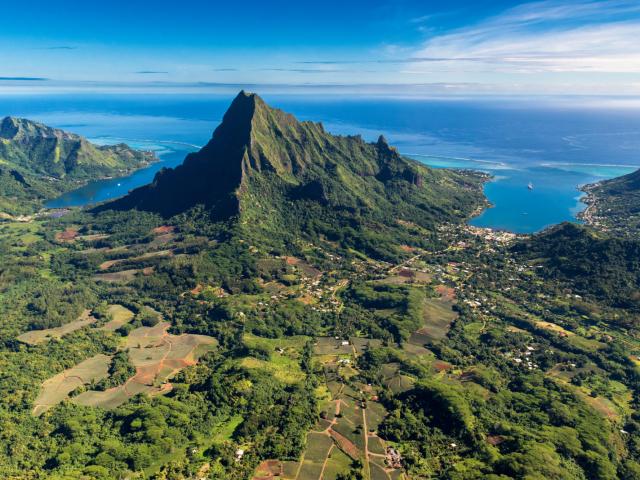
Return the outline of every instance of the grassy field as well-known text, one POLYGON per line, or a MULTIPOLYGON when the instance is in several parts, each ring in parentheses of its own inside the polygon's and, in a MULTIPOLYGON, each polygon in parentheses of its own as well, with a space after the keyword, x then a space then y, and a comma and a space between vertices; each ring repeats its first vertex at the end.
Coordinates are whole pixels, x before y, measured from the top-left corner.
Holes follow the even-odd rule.
POLYGON ((551 331, 559 334, 563 336, 570 337, 576 334, 556 324, 550 322, 544 321, 536 321, 534 325, 538 328, 551 331))
POLYGON ((106 324, 102 326, 102 329, 109 331, 114 331, 116 330, 125 324, 130 322, 134 317, 134 313, 124 307, 120 305, 110 305, 107 310, 107 314, 110 319, 106 324))
POLYGON ((334 448, 330 453, 325 468, 323 478, 322 480, 335 480, 339 473, 349 472, 352 461, 347 455, 338 448, 334 448))
POLYGON ((381 370, 382 381, 393 393, 397 394, 411 389, 415 383, 414 379, 406 375, 401 374, 399 371, 399 364, 395 363, 390 363, 382 365, 381 370))
POLYGON ((350 342, 348 345, 342 345, 343 339, 337 339, 333 337, 318 337, 316 345, 314 347, 314 354, 319 355, 329 355, 352 354, 354 353, 354 349, 350 342))
POLYGON ((452 308, 454 302, 441 298, 436 299, 429 299, 425 300, 424 311, 424 326, 410 336, 410 342, 414 344, 423 345, 435 341, 442 340, 448 333, 451 323, 457 318, 457 314, 452 308))
POLYGON ((423 285, 429 284, 432 280, 432 276, 425 272, 407 269, 403 269, 397 274, 389 276, 385 278, 372 281, 375 283, 394 285, 414 284, 423 285))
POLYGON ((310 337, 302 336, 295 336, 277 339, 272 339, 260 337, 248 333, 243 336, 243 342, 247 349, 256 351, 267 357, 267 360, 250 356, 244 358, 240 361, 239 365, 243 368, 250 370, 256 369, 266 371, 282 382, 288 384, 294 384, 304 380, 305 376, 300 367, 300 352, 310 337))
POLYGON ((24 333, 18 336, 17 339, 22 342, 31 345, 35 345, 55 339, 59 339, 68 334, 92 324, 97 321, 91 314, 91 310, 85 310, 81 316, 76 320, 55 328, 39 330, 32 330, 24 333))
POLYGON ((41 232, 41 224, 37 222, 0 222, 0 234, 5 238, 12 240, 14 250, 19 251, 23 250, 30 245, 43 238, 41 232))
MULTIPOLYGON (((173 335, 166 332, 170 325, 168 322, 161 322, 153 327, 140 327, 131 332, 122 348, 128 352, 130 360, 137 372, 122 385, 102 391, 88 390, 72 398, 73 402, 80 405, 100 407, 109 409, 118 407, 139 393, 160 394, 170 391, 171 385, 167 381, 183 368, 195 364, 200 356, 217 345, 217 341, 212 337, 191 334, 173 335)), ((104 355, 97 355, 45 381, 42 386, 41 393, 34 403, 34 414, 38 414, 65 399, 76 388, 107 377, 111 357, 104 355)), ((115 305, 109 309, 116 315, 110 322, 122 323, 130 320, 133 314, 123 307, 115 305)))
POLYGON ((133 280, 135 277, 141 270, 137 269, 130 269, 118 272, 97 274, 93 277, 95 281, 101 282, 114 283, 127 283, 133 280))
POLYGON ((148 252, 138 256, 128 258, 118 259, 105 261, 98 266, 100 271, 105 271, 109 269, 114 266, 127 262, 131 262, 135 263, 156 258, 168 258, 173 256, 173 250, 161 250, 159 251, 148 252))
POLYGON ((106 355, 99 354, 86 360, 71 368, 64 371, 45 381, 42 385, 39 395, 35 400, 32 412, 36 416, 41 414, 53 406, 68 398, 69 394, 77 388, 90 383, 107 377, 111 358, 106 355))
POLYGON ((246 357, 241 360, 239 365, 243 368, 250 370, 255 369, 262 370, 268 372, 281 382, 288 384, 293 384, 301 382, 306 377, 300 369, 299 363, 287 357, 283 356, 278 357, 274 355, 270 360, 263 360, 252 357, 246 357))

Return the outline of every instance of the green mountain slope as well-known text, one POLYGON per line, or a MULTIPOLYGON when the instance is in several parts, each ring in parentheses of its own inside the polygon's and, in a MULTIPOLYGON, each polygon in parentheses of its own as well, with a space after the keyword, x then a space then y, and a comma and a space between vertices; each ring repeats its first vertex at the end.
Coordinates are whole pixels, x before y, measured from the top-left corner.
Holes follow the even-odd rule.
POLYGON ((319 123, 299 122, 292 115, 269 107, 258 95, 241 92, 232 103, 209 143, 201 151, 189 155, 182 166, 160 171, 151 185, 137 189, 118 201, 103 206, 98 210, 135 208, 159 213, 167 217, 193 210, 197 206, 203 206, 214 221, 235 218, 247 239, 255 237, 286 240, 297 234, 323 235, 341 240, 370 254, 384 255, 387 246, 381 237, 393 231, 397 240, 403 238, 404 223, 409 222, 432 232, 439 222, 465 220, 483 201, 481 188, 484 177, 474 174, 434 170, 402 157, 382 137, 375 143, 368 143, 358 136, 335 136, 327 133, 319 123))
POLYGON ((638 291, 640 284, 640 242, 634 239, 617 238, 594 232, 591 228, 565 223, 529 238, 514 246, 514 251, 523 257, 541 264, 545 277, 561 280, 575 293, 585 296, 590 296, 617 307, 637 310, 640 306, 640 298, 638 291))
POLYGON ((25 119, 5 117, 0 124, 0 187, 3 194, 0 200, 0 211, 11 214, 29 212, 38 206, 42 200, 54 197, 65 191, 75 188, 87 181, 108 176, 119 176, 146 165, 155 159, 152 153, 136 151, 123 144, 111 146, 97 146, 80 136, 25 119))
POLYGON ((587 194, 585 202, 589 205, 582 216, 587 222, 595 226, 621 234, 637 234, 640 230, 640 170, 633 173, 585 186, 583 189, 587 194))

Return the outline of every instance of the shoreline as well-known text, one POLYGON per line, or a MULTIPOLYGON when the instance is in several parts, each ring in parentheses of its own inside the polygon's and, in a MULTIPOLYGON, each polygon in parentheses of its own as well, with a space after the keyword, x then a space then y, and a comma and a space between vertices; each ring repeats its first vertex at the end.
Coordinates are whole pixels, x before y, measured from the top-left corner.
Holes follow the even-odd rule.
POLYGON ((590 184, 586 184, 579 187, 578 190, 583 193, 579 200, 586 205, 584 209, 576 214, 576 218, 584 222, 586 225, 593 226, 597 225, 596 218, 598 210, 598 204, 597 199, 592 190, 596 188, 601 183, 599 182, 590 184))

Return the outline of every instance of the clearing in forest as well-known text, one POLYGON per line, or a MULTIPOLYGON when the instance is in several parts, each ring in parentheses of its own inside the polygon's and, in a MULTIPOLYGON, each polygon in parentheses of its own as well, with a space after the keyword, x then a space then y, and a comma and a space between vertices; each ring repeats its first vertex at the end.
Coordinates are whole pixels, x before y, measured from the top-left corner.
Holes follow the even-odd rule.
MULTIPOLYGON (((181 370, 196 363, 199 358, 217 345, 217 341, 212 337, 191 334, 173 335, 166 332, 171 325, 167 322, 161 322, 152 327, 140 327, 130 333, 123 348, 129 355, 130 360, 137 372, 122 385, 102 391, 86 391, 72 398, 73 403, 89 406, 97 406, 109 409, 121 405, 137 394, 146 393, 151 395, 165 393, 171 390, 171 384, 167 381, 181 370)), ((100 354, 86 360, 71 368, 54 376, 43 383, 40 394, 34 403, 33 415, 38 415, 69 397, 72 392, 83 385, 88 385, 108 377, 111 357, 100 354)), ((124 307, 113 306, 119 316, 112 321, 123 322, 130 314, 124 307)))
POLYGON ((428 273, 417 270, 402 268, 396 273, 385 278, 373 281, 376 283, 396 285, 409 284, 427 284, 431 282, 432 276, 428 273))
POLYGON ((111 260, 107 260, 99 265, 98 268, 101 271, 105 271, 113 267, 127 262, 132 263, 136 263, 157 258, 167 258, 173 256, 173 250, 167 249, 156 251, 148 252, 138 256, 111 260))
POLYGON ((70 243, 74 242, 78 235, 78 230, 70 227, 65 230, 66 231, 56 233, 55 238, 57 241, 62 242, 70 243))
POLYGON ((83 392, 72 400, 77 404, 91 406, 99 406, 105 408, 115 408, 139 393, 157 394, 169 391, 171 387, 167 381, 182 369, 197 363, 198 358, 216 346, 217 342, 213 337, 191 334, 173 335, 166 332, 171 325, 167 322, 161 322, 152 327, 141 327, 131 332, 127 338, 125 349, 128 353, 131 362, 136 369, 136 373, 122 385, 102 391, 91 391, 83 392))
POLYGON ((135 277, 142 270, 136 269, 130 269, 117 272, 109 273, 103 273, 94 275, 93 279, 98 282, 100 281, 110 283, 127 283, 133 280, 135 277))
POLYGON ((34 402, 34 406, 32 413, 37 416, 41 414, 50 408, 66 399, 72 391, 83 385, 108 377, 108 369, 112 358, 106 355, 98 354, 86 360, 71 368, 64 371, 45 381, 38 396, 34 402))
POLYGON ((424 311, 424 326, 412 334, 409 341, 413 344, 418 345, 422 345, 445 338, 449 330, 451 323, 456 319, 458 315, 453 309, 454 302, 443 298, 429 299, 425 300, 424 311))
POLYGON ((112 331, 116 330, 122 326, 130 322, 134 317, 134 313, 124 307, 120 305, 110 305, 107 310, 107 314, 110 319, 106 324, 102 326, 102 330, 112 331))
POLYGON ((85 310, 80 317, 76 320, 54 328, 39 330, 32 330, 24 333, 18 336, 17 339, 22 342, 31 345, 37 345, 41 343, 46 342, 54 338, 58 339, 72 332, 94 323, 97 321, 91 314, 91 310, 85 310))

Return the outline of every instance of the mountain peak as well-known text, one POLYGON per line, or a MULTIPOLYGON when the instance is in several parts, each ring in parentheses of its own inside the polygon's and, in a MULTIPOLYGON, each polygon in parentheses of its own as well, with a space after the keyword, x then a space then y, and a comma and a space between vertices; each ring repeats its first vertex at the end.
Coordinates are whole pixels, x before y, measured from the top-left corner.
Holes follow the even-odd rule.
POLYGON ((255 116, 261 112, 273 110, 264 101, 259 95, 243 90, 234 98, 223 117, 223 124, 227 123, 247 125, 255 116))
POLYGON ((208 144, 199 151, 187 156, 183 164, 173 169, 164 169, 157 174, 153 182, 112 203, 101 206, 97 210, 116 209, 137 209, 157 212, 167 217, 184 212, 198 205, 203 206, 214 219, 226 219, 239 215, 245 223, 263 222, 270 217, 269 223, 277 222, 275 212, 281 212, 281 219, 288 214, 284 211, 298 202, 308 202, 337 211, 354 211, 361 209, 389 210, 387 189, 405 188, 407 195, 429 196, 423 189, 427 168, 405 159, 381 137, 376 144, 364 142, 361 137, 330 135, 319 123, 298 121, 293 115, 269 106, 256 94, 241 91, 232 102, 208 144))
POLYGON ((28 120, 9 116, 6 116, 0 125, 0 138, 9 139, 13 139, 21 133, 25 133, 29 131, 42 130, 44 126, 28 120))
POLYGON ((77 141, 84 140, 80 136, 47 126, 41 123, 22 118, 6 116, 0 124, 0 138, 11 140, 19 141, 23 143, 36 139, 56 138, 59 140, 68 140, 77 141))
POLYGON ((253 116, 259 98, 256 94, 247 92, 242 90, 234 99, 225 113, 223 120, 223 122, 234 119, 238 119, 242 118, 247 119, 253 116))

